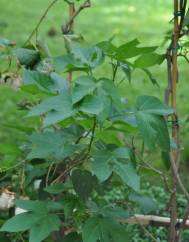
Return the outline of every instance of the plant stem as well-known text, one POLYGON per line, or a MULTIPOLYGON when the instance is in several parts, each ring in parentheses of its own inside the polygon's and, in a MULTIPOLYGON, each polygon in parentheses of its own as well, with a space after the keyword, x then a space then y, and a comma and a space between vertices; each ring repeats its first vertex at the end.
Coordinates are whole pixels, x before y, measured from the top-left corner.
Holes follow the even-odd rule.
POLYGON ((70 17, 66 24, 63 26, 62 27, 62 33, 64 34, 68 34, 71 30, 73 23, 74 19, 80 14, 80 12, 86 8, 89 8, 91 5, 90 0, 86 0, 83 4, 81 4, 79 8, 76 10, 74 12, 70 17))
POLYGON ((33 30, 26 41, 25 41, 24 45, 25 45, 30 41, 33 36, 38 30, 41 24, 45 18, 50 9, 55 5, 55 3, 59 1, 60 0, 55 0, 51 2, 41 17, 35 28, 33 30))
POLYGON ((179 19, 178 15, 179 9, 179 4, 178 0, 174 0, 174 26, 172 44, 172 60, 171 81, 171 105, 175 112, 172 116, 172 137, 175 142, 177 146, 177 148, 171 150, 171 155, 172 163, 171 161, 172 179, 172 192, 170 200, 170 216, 171 220, 170 227, 169 242, 173 242, 177 241, 177 231, 176 227, 177 221, 177 200, 176 196, 177 186, 177 179, 175 175, 175 169, 174 171, 175 165, 177 168, 178 159, 179 155, 178 130, 177 120, 176 109, 176 94, 177 90, 176 88, 178 76, 177 57, 178 46, 179 36, 179 19))

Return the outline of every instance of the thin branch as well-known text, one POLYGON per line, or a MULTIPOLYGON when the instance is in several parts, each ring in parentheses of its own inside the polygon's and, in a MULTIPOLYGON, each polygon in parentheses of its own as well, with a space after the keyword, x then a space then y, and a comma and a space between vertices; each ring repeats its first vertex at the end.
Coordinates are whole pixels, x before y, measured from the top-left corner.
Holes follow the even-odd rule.
POLYGON ((33 30, 26 41, 25 41, 24 45, 26 45, 31 39, 36 32, 38 32, 38 30, 41 24, 45 18, 49 11, 59 0, 55 0, 51 2, 41 17, 35 28, 33 30))
MULTIPOLYGON (((177 164, 179 156, 180 149, 178 148, 179 146, 179 138, 178 140, 179 132, 177 122, 177 117, 175 113, 173 113, 172 118, 172 137, 175 142, 177 146, 177 149, 171 151, 171 155, 172 184, 172 193, 170 199, 170 205, 171 203, 170 212, 170 225, 169 242, 176 242, 177 240, 177 230, 176 226, 177 220, 177 200, 176 196, 177 186, 177 178, 175 175, 175 170, 173 164, 177 164)), ((170 47, 172 56, 171 57, 172 64, 171 68, 171 106, 176 112, 176 106, 177 102, 176 95, 177 90, 178 70, 177 56, 178 48, 178 44, 180 32, 179 19, 179 0, 175 0, 173 1, 174 7, 174 25, 172 38, 170 47)), ((169 72, 170 70, 168 70, 168 74, 169 72)), ((168 82, 168 86, 170 85, 168 82)), ((170 80, 167 81, 170 82, 170 80)))
POLYGON ((88 155, 90 153, 92 146, 95 134, 95 131, 97 123, 96 121, 96 117, 94 117, 94 120, 92 130, 91 137, 88 149, 88 155))
POLYGON ((182 181, 179 175, 177 166, 173 157, 172 156, 170 160, 171 160, 172 169, 173 167, 174 176, 177 180, 177 182, 182 192, 185 196, 188 202, 189 202, 189 194, 182 181))
POLYGON ((189 59, 186 55, 182 54, 180 54, 177 56, 183 57, 185 59, 188 64, 189 64, 189 59))
POLYGON ((63 27, 62 25, 62 32, 64 35, 69 33, 71 30, 72 24, 74 20, 80 13, 80 12, 86 8, 87 8, 91 7, 91 3, 90 0, 87 0, 82 4, 80 6, 74 13, 67 22, 63 27))
POLYGON ((172 83, 171 70, 172 66, 171 65, 171 58, 170 47, 169 49, 168 47, 166 56, 167 62, 167 68, 168 82, 167 89, 166 87, 164 99, 165 104, 167 104, 168 105, 171 92, 171 81, 172 83))
POLYGON ((119 64, 118 60, 116 64, 112 63, 113 75, 112 80, 114 83, 118 69, 119 65, 119 64))
POLYGON ((79 154, 80 157, 78 159, 77 157, 73 160, 72 161, 70 165, 50 184, 54 184, 56 183, 67 176, 74 167, 78 166, 78 165, 83 163, 83 161, 85 161, 88 157, 90 153, 94 139, 96 126, 97 125, 96 121, 96 117, 94 117, 94 121, 91 133, 91 136, 87 151, 82 157, 82 154, 79 154))
MULTIPOLYGON (((143 157, 140 153, 135 150, 135 154, 136 156, 142 164, 146 165, 145 166, 144 168, 148 169, 156 173, 160 176, 163 181, 165 185, 165 187, 167 190, 167 191, 171 192, 170 187, 169 189, 168 179, 164 173, 160 170, 154 167, 149 163, 151 162, 144 161, 143 157)), ((131 149, 133 149, 133 144, 131 145, 127 142, 128 141, 124 139, 125 144, 131 149)))
POLYGON ((45 180, 46 188, 48 186, 49 182, 50 175, 54 165, 54 163, 53 163, 49 166, 48 171, 46 177, 46 182, 45 180))

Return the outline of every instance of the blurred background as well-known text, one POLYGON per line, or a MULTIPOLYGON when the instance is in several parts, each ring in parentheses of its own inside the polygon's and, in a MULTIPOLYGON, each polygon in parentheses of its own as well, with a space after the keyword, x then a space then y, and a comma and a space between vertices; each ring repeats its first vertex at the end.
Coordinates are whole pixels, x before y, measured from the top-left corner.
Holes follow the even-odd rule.
MULTIPOLYGON (((92 8, 83 11, 76 21, 75 28, 75 32, 84 36, 84 45, 90 45, 110 38, 114 35, 114 44, 119 45, 137 37, 143 46, 159 46, 158 53, 165 53, 168 43, 164 43, 167 31, 171 30, 172 25, 170 21, 172 17, 172 1, 168 0, 118 0, 92 0, 92 8)), ((18 110, 17 104, 27 96, 19 90, 15 91, 5 85, 0 85, 0 155, 4 157, 3 161, 5 165, 14 161, 20 151, 18 148, 23 142, 25 135, 22 128, 22 122, 28 122, 28 127, 32 124, 24 116, 24 112, 18 110), (20 129, 14 127, 20 125, 20 129)), ((26 0, 13 0, 9 1, 5 0, 0 0, 0 37, 6 38, 14 42, 19 46, 23 44, 39 20, 44 11, 51 1, 43 0, 34 0, 30 1, 26 0)), ((51 54, 56 56, 65 53, 64 42, 61 32, 61 26, 65 21, 67 17, 67 4, 60 0, 56 4, 49 12, 45 20, 40 27, 39 32, 39 36, 40 40, 48 44, 51 54)), ((131 103, 135 101, 135 96, 139 94, 155 95, 163 100, 164 92, 167 80, 166 63, 160 66, 152 67, 151 71, 157 80, 159 87, 153 85, 148 78, 137 72, 133 74, 131 83, 126 83, 120 88, 123 95, 128 97, 128 99, 131 103)), ((178 108, 181 118, 180 122, 181 126, 182 143, 184 147, 183 159, 186 169, 188 166, 189 150, 188 133, 189 129, 188 120, 188 107, 189 87, 188 83, 189 69, 189 65, 180 59, 180 77, 178 87, 178 108)), ((99 70, 99 75, 106 76, 108 69, 99 70)), ((4 64, 0 58, 0 70, 2 73, 4 64)), ((186 174, 189 171, 185 169, 186 174)))

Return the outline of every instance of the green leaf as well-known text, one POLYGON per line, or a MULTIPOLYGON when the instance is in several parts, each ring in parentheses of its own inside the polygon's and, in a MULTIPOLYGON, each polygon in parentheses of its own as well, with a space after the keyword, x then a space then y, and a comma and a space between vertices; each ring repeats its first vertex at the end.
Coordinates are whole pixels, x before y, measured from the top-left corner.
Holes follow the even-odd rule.
POLYGON ((54 97, 49 98, 43 101, 38 105, 33 108, 28 114, 27 116, 29 117, 38 116, 43 114, 48 113, 45 119, 44 120, 44 126, 48 126, 59 122, 63 120, 72 116, 74 112, 72 107, 72 103, 70 94, 68 92, 66 93, 62 93, 61 95, 54 97))
POLYGON ((32 145, 32 149, 27 158, 29 159, 40 158, 46 158, 57 159, 55 160, 60 161, 62 160, 68 156, 72 155, 76 150, 77 149, 77 145, 73 144, 74 145, 71 144, 69 139, 65 136, 65 134, 59 131, 55 132, 51 132, 37 133, 32 135, 31 138, 32 145))
POLYGON ((76 233, 71 233, 65 237, 62 242, 83 242, 81 236, 76 233))
POLYGON ((188 9, 185 16, 183 24, 183 26, 187 26, 188 28, 189 24, 189 7, 188 9))
POLYGON ((12 232, 16 232, 25 231, 29 229, 37 222, 39 218, 35 215, 37 214, 30 213, 26 212, 28 213, 24 213, 17 215, 14 217, 6 221, 4 225, 2 227, 0 231, 12 232))
POLYGON ((129 82, 131 83, 131 70, 130 66, 126 63, 122 62, 120 62, 120 66, 123 71, 125 74, 129 82))
POLYGON ((153 96, 139 96, 137 99, 136 103, 136 107, 138 111, 142 111, 146 113, 152 114, 163 115, 169 115, 173 113, 173 109, 172 109, 168 106, 167 105, 162 103, 159 99, 153 96))
POLYGON ((54 211, 58 210, 63 209, 62 205, 58 204, 59 203, 49 201, 44 202, 40 201, 30 201, 22 200, 24 201, 19 200, 16 205, 24 209, 27 209, 32 212, 27 212, 17 215, 6 222, 1 229, 1 231, 14 232, 20 232, 28 230, 30 230, 29 242, 40 242, 42 241, 49 236, 52 231, 58 231, 61 224, 61 223, 57 215, 49 213, 51 212, 49 211, 54 211))
POLYGON ((72 50, 72 54, 73 54, 75 59, 78 60, 84 65, 90 68, 95 68, 103 62, 104 58, 103 53, 100 48, 96 47, 92 47, 90 48, 76 48, 72 50))
POLYGON ((9 40, 4 38, 0 38, 0 47, 7 47, 12 46, 13 43, 9 40))
POLYGON ((125 147, 119 147, 121 148, 117 148, 112 151, 106 150, 100 150, 95 152, 94 155, 94 161, 92 161, 92 169, 94 173, 98 178, 100 182, 102 182, 108 179, 112 173, 113 172, 117 174, 121 179, 124 183, 136 191, 139 191, 140 185, 140 179, 137 173, 132 164, 128 161, 127 162, 125 161, 130 159, 130 150, 125 147), (124 158, 124 162, 119 160, 124 158))
POLYGON ((128 238, 127 234, 124 228, 120 225, 111 219, 97 217, 93 217, 87 220, 82 232, 83 242, 98 242, 96 241, 103 242, 126 242, 128 241, 127 237, 128 238))
POLYGON ((82 99, 87 95, 92 93, 95 89, 96 87, 96 83, 94 82, 94 78, 93 78, 89 76, 79 76, 75 81, 75 85, 72 92, 72 103, 74 104, 78 102, 82 99))
POLYGON ((69 87, 69 85, 68 81, 67 81, 59 75, 57 73, 53 72, 52 71, 50 75, 36 71, 30 70, 25 69, 23 73, 23 74, 22 78, 25 85, 25 88, 27 88, 27 86, 31 86, 36 85, 40 90, 49 92, 54 93, 66 91, 68 91, 69 87))
POLYGON ((150 148, 154 148, 157 143, 161 148, 165 150, 169 150, 170 148, 170 142, 167 124, 163 115, 167 115, 173 113, 173 110, 171 109, 166 105, 161 103, 160 100, 155 97, 149 96, 142 96, 138 97, 136 106, 138 111, 136 113, 136 118, 139 130, 141 134, 146 145, 150 148))
POLYGON ((156 79, 148 69, 143 68, 142 70, 144 71, 152 83, 153 85, 157 85, 159 88, 159 85, 156 79))
POLYGON ((40 242, 44 240, 46 238, 54 231, 58 231, 61 224, 61 223, 57 215, 53 214, 49 214, 46 216, 41 218, 36 224, 32 226, 30 233, 30 235, 29 242, 40 242))
POLYGON ((91 218, 87 220, 84 227, 82 232, 83 242, 96 242, 100 239, 101 235, 101 232, 99 226, 99 219, 97 218, 91 218))
POLYGON ((142 213, 149 214, 149 213, 157 211, 158 207, 158 206, 151 198, 147 196, 134 194, 130 194, 129 196, 129 200, 136 203, 140 208, 142 212, 142 213))
POLYGON ((95 152, 94 157, 94 161, 92 161, 92 169, 95 175, 96 175, 100 182, 103 182, 109 178, 113 171, 109 164, 110 159, 111 161, 111 157, 112 157, 110 152, 107 152, 107 150, 102 150, 95 152))
POLYGON ((101 101, 100 97, 97 95, 89 95, 87 96, 86 96, 82 102, 80 108, 79 106, 79 110, 85 113, 90 114, 99 115, 102 111, 104 107, 104 105, 101 101))
POLYGON ((106 217, 110 217, 112 220, 112 218, 117 220, 129 218, 130 216, 129 212, 126 210, 120 207, 104 207, 102 210, 103 215, 106 217))
POLYGON ((45 202, 39 201, 23 200, 18 200, 17 199, 16 204, 18 207, 31 212, 36 212, 44 214, 48 212, 48 210, 44 203, 45 202))
POLYGON ((169 152, 163 151, 162 150, 161 156, 163 163, 167 171, 168 170, 169 170, 171 166, 171 164, 169 152))
POLYGON ((130 159, 130 150, 128 148, 124 147, 120 147, 118 148, 117 148, 112 152, 113 156, 117 157, 115 158, 130 159))
POLYGON ((64 183, 60 183, 56 184, 46 187, 48 188, 43 189, 49 193, 54 194, 58 194, 68 190, 68 187, 64 184, 66 183, 62 184, 64 183))
POLYGON ((126 122, 120 121, 114 121, 114 122, 110 128, 108 129, 112 130, 115 130, 126 133, 135 133, 137 129, 136 128, 136 124, 135 126, 130 124, 126 122))
MULTIPOLYGON (((103 96, 106 96, 110 98, 111 102, 116 110, 119 112, 123 112, 125 109, 125 108, 121 100, 121 96, 117 88, 112 80, 106 78, 102 78, 99 80, 98 87, 98 94, 100 99, 102 100, 103 96)), ((104 104, 106 108, 107 103, 106 98, 104 104)))
POLYGON ((127 163, 119 162, 118 161, 113 164, 114 170, 115 173, 121 178, 124 183, 136 191, 139 191, 140 189, 140 178, 137 173, 135 169, 131 163, 127 163))
POLYGON ((53 84, 50 88, 50 90, 60 92, 58 93, 62 92, 70 90, 69 89, 69 82, 61 76, 55 72, 51 72, 50 76, 53 81, 53 84))
POLYGON ((147 54, 142 55, 134 62, 134 66, 138 68, 146 68, 156 65, 156 64, 159 65, 165 60, 165 55, 161 55, 154 53, 149 53, 147 54))
POLYGON ((17 58, 20 64, 25 66, 30 67, 37 63, 40 59, 40 56, 38 51, 31 49, 22 48, 18 48, 13 50, 13 53, 17 58))
POLYGON ((116 54, 114 57, 118 60, 121 61, 125 61, 123 60, 127 59, 140 55, 153 52, 157 49, 156 45, 155 47, 136 47, 141 43, 136 39, 135 39, 131 41, 123 45, 122 45, 117 49, 116 54))
POLYGON ((66 54, 68 55, 59 56, 54 59, 55 70, 56 69, 58 71, 75 71, 82 70, 86 71, 88 69, 87 66, 86 66, 82 63, 81 62, 81 61, 75 59, 72 54, 66 54))
POLYGON ((16 203, 17 207, 18 207, 31 212, 34 212, 43 216, 44 215, 51 211, 55 211, 59 210, 63 208, 61 204, 53 201, 41 201, 35 200, 37 201, 27 200, 17 200, 16 203))
POLYGON ((123 142, 122 142, 118 136, 118 131, 114 130, 103 130, 101 131, 100 129, 99 133, 97 130, 96 135, 96 137, 102 141, 106 144, 114 144, 118 146, 121 146, 123 142))
POLYGON ((112 56, 114 53, 115 55, 115 53, 117 49, 110 41, 103 41, 97 44, 97 46, 103 51, 105 55, 112 56))
POLYGON ((147 113, 138 111, 136 115, 136 118, 139 130, 146 145, 151 149, 155 148, 156 143, 157 144, 163 149, 168 151, 169 149, 170 151, 170 141, 168 129, 165 119, 161 116, 147 113))
POLYGON ((97 181, 96 177, 92 175, 89 171, 77 169, 72 172, 71 178, 73 185, 74 189, 79 196, 84 200, 88 199, 88 198, 92 192, 95 187, 96 187, 97 181))

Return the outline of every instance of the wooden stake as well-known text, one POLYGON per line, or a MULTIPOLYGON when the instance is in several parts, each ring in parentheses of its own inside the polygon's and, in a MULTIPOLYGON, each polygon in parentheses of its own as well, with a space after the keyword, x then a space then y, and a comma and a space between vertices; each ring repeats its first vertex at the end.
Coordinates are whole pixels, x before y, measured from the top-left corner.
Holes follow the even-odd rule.
POLYGON ((170 225, 169 242, 173 242, 177 241, 177 231, 176 227, 177 221, 177 200, 176 196, 177 186, 177 180, 175 176, 175 174, 174 167, 178 167, 177 166, 179 156, 179 152, 178 131, 178 122, 176 112, 176 94, 177 90, 176 88, 178 75, 177 58, 178 47, 179 35, 179 19, 178 15, 179 9, 178 0, 174 0, 174 27, 173 34, 172 47, 172 64, 171 75, 172 73, 171 80, 171 105, 174 111, 174 113, 172 116, 172 137, 175 142, 177 146, 177 148, 171 151, 171 158, 173 163, 171 167, 172 171, 172 192, 170 202, 171 207, 170 208, 170 225))
MULTIPOLYGON (((122 220, 123 219, 119 220, 121 223, 135 224, 139 224, 145 226, 162 227, 169 227, 171 223, 171 219, 169 217, 165 217, 150 215, 133 215, 135 216, 128 218, 130 219, 122 220)), ((179 228, 179 224, 182 224, 183 219, 178 219, 176 220, 176 224, 179 228)), ((189 229, 189 220, 187 220, 184 226, 185 229, 189 229)))

